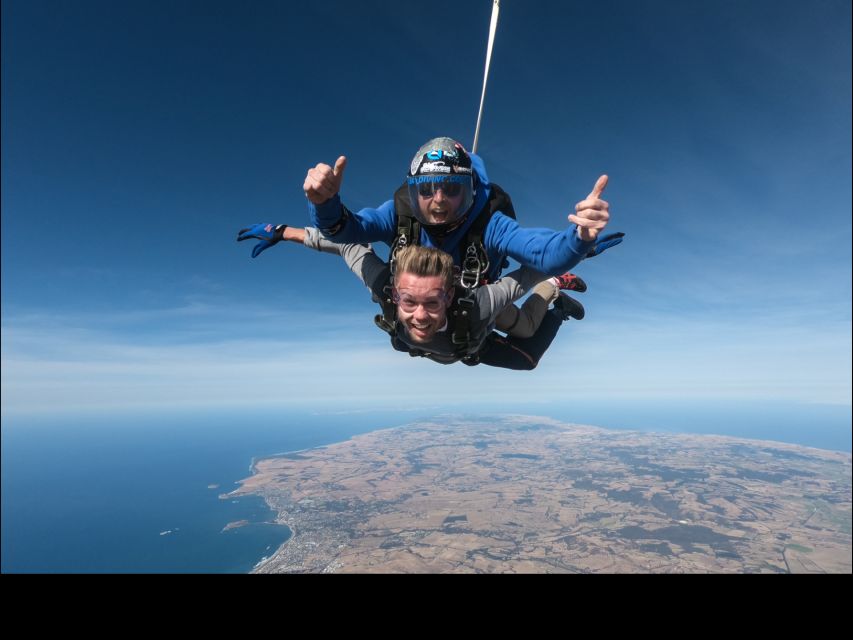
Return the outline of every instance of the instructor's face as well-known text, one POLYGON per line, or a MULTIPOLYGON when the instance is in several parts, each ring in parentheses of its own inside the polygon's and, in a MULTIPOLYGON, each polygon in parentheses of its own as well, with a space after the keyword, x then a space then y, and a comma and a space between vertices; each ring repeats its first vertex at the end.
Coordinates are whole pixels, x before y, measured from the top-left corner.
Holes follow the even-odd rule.
POLYGON ((447 195, 444 188, 438 187, 432 195, 418 194, 420 210, 424 220, 429 224, 442 224, 455 220, 463 199, 463 195, 457 188, 456 195, 447 195))
POLYGON ((447 309, 453 294, 444 289, 444 279, 438 276, 418 276, 408 273, 402 273, 397 277, 394 291, 398 319, 403 325, 412 341, 419 343, 429 342, 444 325, 446 321, 447 309))

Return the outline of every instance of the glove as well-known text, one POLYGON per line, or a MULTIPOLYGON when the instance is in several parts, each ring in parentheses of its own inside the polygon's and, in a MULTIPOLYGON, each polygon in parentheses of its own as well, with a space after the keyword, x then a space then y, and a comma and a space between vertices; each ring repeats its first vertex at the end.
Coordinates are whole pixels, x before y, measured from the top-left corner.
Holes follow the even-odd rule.
POLYGON ((621 243, 625 234, 622 232, 615 232, 599 237, 595 245, 588 252, 585 257, 588 258, 596 256, 602 253, 607 249, 621 243))
POLYGON ((261 223, 239 230, 237 238, 238 242, 250 239, 257 239, 262 241, 255 245, 252 251, 252 258, 256 258, 260 253, 282 240, 282 234, 287 225, 281 224, 274 226, 270 223, 261 223))

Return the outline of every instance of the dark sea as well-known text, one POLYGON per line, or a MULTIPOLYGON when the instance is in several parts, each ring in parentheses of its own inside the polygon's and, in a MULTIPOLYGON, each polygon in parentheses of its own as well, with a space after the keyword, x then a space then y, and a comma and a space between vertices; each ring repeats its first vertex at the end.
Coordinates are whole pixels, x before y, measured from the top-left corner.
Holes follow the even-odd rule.
POLYGON ((469 406, 399 411, 364 410, 344 413, 242 412, 98 415, 58 418, 4 417, 2 427, 2 573, 245 573, 290 537, 288 528, 271 523, 275 516, 258 497, 220 499, 249 474, 252 459, 343 441, 353 435, 447 414, 475 417, 479 413, 522 413, 605 427, 651 431, 709 433, 780 441, 840 451, 851 451, 850 406, 729 404, 700 406, 691 403, 633 404, 624 407, 574 404, 570 406, 540 405, 524 407, 469 406), (223 531, 227 524, 240 521, 250 524, 223 531))

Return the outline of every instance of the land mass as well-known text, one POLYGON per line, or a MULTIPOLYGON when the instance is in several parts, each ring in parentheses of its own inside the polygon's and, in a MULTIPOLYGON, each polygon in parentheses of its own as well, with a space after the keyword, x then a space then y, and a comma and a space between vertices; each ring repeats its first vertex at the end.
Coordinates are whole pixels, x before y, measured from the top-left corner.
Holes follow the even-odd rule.
POLYGON ((260 494, 294 536, 255 568, 254 572, 692 572, 851 573, 851 454, 778 443, 725 437, 617 431, 532 416, 502 416, 474 420, 450 417, 367 433, 338 444, 255 461, 253 475, 227 496, 260 494))
POLYGON ((245 520, 240 520, 227 523, 223 528, 221 532, 224 532, 241 527, 249 525, 250 523, 249 521, 244 519, 245 520))

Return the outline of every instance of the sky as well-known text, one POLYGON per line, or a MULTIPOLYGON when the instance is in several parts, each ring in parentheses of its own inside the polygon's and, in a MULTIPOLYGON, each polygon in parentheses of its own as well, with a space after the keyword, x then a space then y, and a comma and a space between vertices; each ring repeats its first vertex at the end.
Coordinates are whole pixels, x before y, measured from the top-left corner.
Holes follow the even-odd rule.
POLYGON ((681 399, 851 404, 851 11, 850 0, 721 0, 701 3, 655 0, 502 2, 478 148, 492 180, 510 192, 521 225, 563 229, 568 215, 603 173, 609 174, 610 230, 626 232, 625 243, 574 269, 588 284, 585 320, 568 322, 533 373, 439 365, 394 352, 372 319, 377 310, 340 259, 284 242, 252 260, 250 243, 235 243, 237 230, 258 222, 309 224, 302 182, 310 166, 348 156, 341 198, 353 210, 390 200, 421 143, 444 134, 471 146, 480 98, 491 1, 364 2, 3 0, 2 16, 2 417, 139 410, 255 409, 464 406, 476 398, 506 408, 522 402, 643 402, 681 399))

